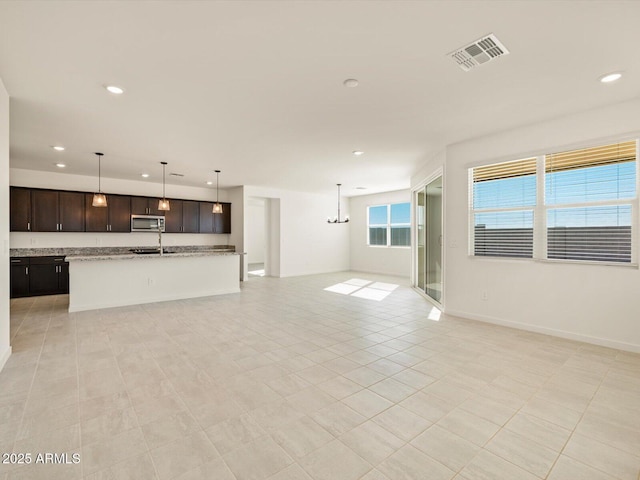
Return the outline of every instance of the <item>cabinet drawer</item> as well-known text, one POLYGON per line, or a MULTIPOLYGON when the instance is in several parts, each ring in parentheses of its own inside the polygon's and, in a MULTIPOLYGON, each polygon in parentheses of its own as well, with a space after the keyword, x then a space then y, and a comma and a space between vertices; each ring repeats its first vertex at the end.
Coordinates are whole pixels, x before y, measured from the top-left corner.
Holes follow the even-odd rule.
POLYGON ((13 257, 11 258, 10 259, 10 265, 29 265, 29 257, 13 257))
POLYGON ((45 265, 60 264, 64 263, 65 256, 45 256, 41 257, 31 257, 30 262, 31 265, 45 265))

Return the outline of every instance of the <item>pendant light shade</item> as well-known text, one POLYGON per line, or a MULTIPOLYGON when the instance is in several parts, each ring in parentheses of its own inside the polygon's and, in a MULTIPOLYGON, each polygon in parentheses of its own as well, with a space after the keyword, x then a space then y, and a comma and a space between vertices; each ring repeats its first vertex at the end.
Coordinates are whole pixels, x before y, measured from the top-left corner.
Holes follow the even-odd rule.
POLYGON ((349 218, 347 215, 344 220, 340 220, 340 190, 341 184, 337 184, 338 190, 338 198, 337 211, 337 215, 333 220, 330 218, 326 219, 328 223, 347 223, 349 222, 349 218))
POLYGON ((99 152, 95 152, 95 154, 98 158, 99 168, 99 185, 98 192, 94 193, 93 197, 92 206, 95 207, 107 207, 107 201, 106 196, 101 190, 101 158, 104 154, 99 152))
POLYGON ((212 213, 217 214, 222 214, 223 212, 223 208, 222 204, 219 203, 219 176, 220 170, 215 170, 216 176, 216 202, 213 206, 212 213))
POLYGON ((161 211, 170 211, 170 205, 169 200, 166 199, 165 192, 165 170, 167 163, 168 162, 159 162, 162 164, 163 168, 163 194, 162 199, 159 200, 158 206, 158 210, 161 211))

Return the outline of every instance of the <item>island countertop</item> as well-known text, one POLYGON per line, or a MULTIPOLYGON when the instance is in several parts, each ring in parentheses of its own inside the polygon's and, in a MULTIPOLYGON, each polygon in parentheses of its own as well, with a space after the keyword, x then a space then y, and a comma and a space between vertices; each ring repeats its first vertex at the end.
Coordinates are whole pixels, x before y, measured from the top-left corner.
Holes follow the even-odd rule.
POLYGON ((123 260, 139 260, 165 258, 195 257, 216 256, 239 255, 244 255, 244 253, 240 253, 229 251, 223 251, 213 249, 215 250, 204 250, 188 252, 172 252, 161 255, 159 253, 149 254, 137 254, 133 253, 127 254, 95 255, 73 255, 65 257, 66 262, 87 261, 123 260))
MULTIPOLYGON (((75 247, 31 248, 10 248, 10 257, 29 257, 52 256, 79 257, 91 257, 129 255, 133 255, 132 250, 141 249, 157 248, 157 244, 154 246, 132 246, 110 247, 75 247)), ((235 252, 235 245, 165 245, 164 248, 172 250, 172 255, 179 253, 218 252, 235 252)))

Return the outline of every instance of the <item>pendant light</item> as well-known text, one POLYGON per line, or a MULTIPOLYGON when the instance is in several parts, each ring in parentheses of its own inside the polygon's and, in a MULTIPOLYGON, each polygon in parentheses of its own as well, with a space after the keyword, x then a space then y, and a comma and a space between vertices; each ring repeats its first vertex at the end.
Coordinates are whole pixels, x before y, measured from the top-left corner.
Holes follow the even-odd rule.
POLYGON ((338 190, 338 198, 337 213, 337 217, 334 217, 334 219, 328 218, 327 222, 330 223, 347 223, 349 222, 349 218, 347 215, 344 220, 340 220, 340 190, 341 184, 337 184, 338 190))
POLYGON ((222 214, 223 212, 223 208, 222 204, 219 203, 219 176, 220 170, 215 170, 216 176, 216 202, 213 206, 212 213, 217 214, 222 214))
POLYGON ((162 199, 159 200, 158 206, 158 210, 161 211, 170 211, 170 205, 169 200, 166 199, 165 192, 165 170, 167 163, 168 162, 159 162, 162 164, 163 168, 163 195, 162 199))
POLYGON ((106 196, 101 190, 101 158, 104 154, 99 152, 95 152, 95 154, 98 158, 99 168, 99 185, 98 192, 94 193, 93 197, 92 206, 95 207, 107 207, 107 201, 106 196))

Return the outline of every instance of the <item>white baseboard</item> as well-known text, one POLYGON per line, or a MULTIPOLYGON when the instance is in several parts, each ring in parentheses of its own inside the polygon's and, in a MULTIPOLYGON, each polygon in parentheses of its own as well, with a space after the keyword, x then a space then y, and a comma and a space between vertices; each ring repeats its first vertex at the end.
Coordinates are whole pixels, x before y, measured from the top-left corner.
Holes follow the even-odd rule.
POLYGON ((509 327, 517 329, 583 342, 606 347, 637 353, 640 353, 640 345, 623 342, 615 340, 602 338, 556 329, 501 319, 493 317, 452 310, 445 308, 444 314, 472 320, 509 327))
POLYGON ((12 348, 10 345, 5 352, 0 357, 0 370, 1 372, 12 353, 12 348))

